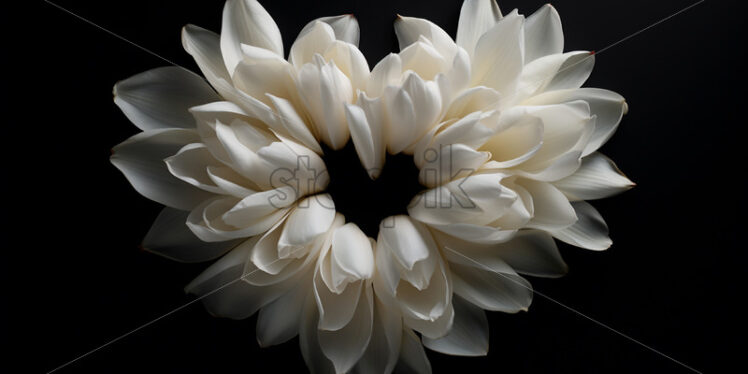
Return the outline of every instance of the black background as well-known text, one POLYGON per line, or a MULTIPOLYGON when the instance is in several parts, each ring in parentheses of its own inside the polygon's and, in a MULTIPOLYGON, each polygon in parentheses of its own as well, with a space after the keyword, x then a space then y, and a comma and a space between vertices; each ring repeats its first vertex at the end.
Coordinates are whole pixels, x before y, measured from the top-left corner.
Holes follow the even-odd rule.
MULTIPOLYGON (((745 175, 745 59, 744 14, 738 2, 710 0, 597 55, 596 68, 587 86, 608 88, 624 95, 631 107, 616 135, 603 149, 639 186, 622 195, 593 203, 607 219, 615 245, 605 253, 560 246, 571 272, 557 280, 530 279, 538 291, 703 372, 718 372, 745 340, 732 317, 742 313, 739 302, 744 296, 746 180, 745 175)), ((137 246, 161 207, 138 195, 108 160, 110 148, 137 132, 112 102, 111 89, 116 81, 166 63, 40 0, 33 11, 2 10, 4 33, 2 107, 3 118, 2 167, 2 316, 0 336, 4 344, 0 372, 47 372, 193 299, 181 289, 208 264, 180 264, 139 250, 137 246)), ((490 313, 490 351, 486 358, 460 358, 428 352, 434 371, 549 372, 688 372, 685 368, 537 295, 529 312, 513 315, 490 313)), ((68 366, 59 372, 235 372, 306 371, 297 341, 261 350, 254 337, 255 318, 239 321, 212 318, 198 302, 68 366)), ((190 56, 181 49, 180 30, 188 22, 219 32, 223 1, 59 1, 58 4, 182 66, 198 71, 190 56)), ((264 5, 282 30, 286 52, 304 24, 319 16, 354 13, 362 26, 360 47, 371 65, 397 48, 392 24, 396 13, 427 18, 455 35, 461 1, 265 1, 264 5)), ((562 16, 567 49, 599 50, 689 5, 691 1, 558 0, 553 3, 562 16)), ((507 0, 499 3, 505 14, 515 7, 528 16, 544 2, 507 0)))

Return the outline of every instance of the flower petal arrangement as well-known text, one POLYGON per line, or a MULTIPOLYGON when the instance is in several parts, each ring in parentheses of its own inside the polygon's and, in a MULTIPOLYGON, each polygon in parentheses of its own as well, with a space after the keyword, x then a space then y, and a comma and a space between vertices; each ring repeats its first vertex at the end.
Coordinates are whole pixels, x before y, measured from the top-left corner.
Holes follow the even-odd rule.
POLYGON ((559 14, 548 4, 526 18, 515 10, 503 16, 494 0, 466 0, 462 6, 456 39, 428 20, 398 16, 394 26, 401 52, 388 55, 371 69, 358 47, 359 25, 351 14, 314 20, 303 28, 285 57, 280 31, 267 11, 255 0, 227 0, 220 35, 190 24, 182 30, 182 43, 202 71, 204 78, 181 67, 156 68, 115 84, 115 103, 142 132, 115 147, 111 160, 140 194, 165 206, 142 243, 145 249, 178 261, 199 262, 218 259, 185 288, 202 299, 211 315, 242 320, 257 313, 257 340, 262 347, 298 338, 305 361, 312 372, 390 373, 397 368, 420 372, 432 371, 423 347, 451 355, 478 356, 488 352, 488 322, 484 310, 512 313, 528 309, 533 298, 532 285, 522 276, 559 277, 568 271, 553 238, 589 250, 606 250, 611 244, 604 219, 586 200, 605 198, 631 188, 633 184, 598 149, 611 137, 628 107, 621 95, 603 89, 582 88, 594 66, 594 53, 583 51, 566 52, 559 14), (374 239, 336 210, 334 197, 325 191, 331 181, 324 158, 326 150, 340 150, 351 141, 368 176, 376 180, 386 167, 387 155, 411 155, 423 189, 406 208, 408 214, 384 218, 374 239))

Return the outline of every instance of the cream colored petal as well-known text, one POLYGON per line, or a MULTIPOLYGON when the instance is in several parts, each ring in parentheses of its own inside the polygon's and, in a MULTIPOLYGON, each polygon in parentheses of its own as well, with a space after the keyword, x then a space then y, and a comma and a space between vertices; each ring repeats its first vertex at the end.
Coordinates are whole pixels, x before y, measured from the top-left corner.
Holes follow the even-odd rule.
POLYGON ((624 114, 626 114, 628 107, 624 98, 620 95, 614 92, 602 89, 592 88, 581 88, 577 89, 571 89, 551 91, 540 94, 526 100, 522 105, 544 105, 573 102, 581 99, 589 104, 591 114, 597 116, 595 130, 589 142, 585 148, 583 155, 585 156, 595 151, 607 141, 613 134, 617 128, 624 114))
POLYGON ((457 51, 457 46, 450 36, 442 29, 433 23, 427 20, 419 18, 398 16, 394 25, 400 48, 402 50, 414 43, 418 42, 421 37, 428 39, 434 47, 445 60, 451 61, 457 51))
POLYGON ((228 0, 224 7, 220 42, 221 50, 228 74, 232 75, 236 66, 242 59, 241 44, 245 44, 270 50, 279 56, 283 56, 283 45, 280 31, 272 18, 257 0, 228 0))
POLYGON ((120 108, 130 121, 142 130, 169 128, 195 128, 195 120, 189 112, 190 107, 221 100, 203 78, 181 67, 163 67, 154 69, 141 73, 119 82, 115 85, 113 91, 115 104, 120 108))
POLYGON ((488 354, 489 340, 489 327, 487 318, 484 311, 480 308, 464 300, 458 296, 454 296, 453 301, 455 312, 454 322, 449 333, 443 337, 437 339, 433 339, 426 337, 422 337, 423 345, 432 350, 442 353, 461 356, 484 356, 488 354))
POLYGON ((186 223, 189 212, 166 207, 159 214, 143 240, 142 247, 146 250, 176 261, 192 263, 212 260, 222 255, 237 245, 238 241, 234 240, 211 243, 206 243, 195 236, 188 228, 186 223))
POLYGON ((456 41, 459 46, 465 49, 470 56, 474 55, 475 47, 480 37, 493 27, 502 17, 499 7, 495 0, 467 0, 463 2, 460 14, 458 25, 456 41))
POLYGON ((373 293, 370 285, 367 284, 361 291, 361 295, 356 310, 349 323, 341 329, 334 331, 322 330, 318 331, 319 341, 320 347, 324 354, 332 361, 337 373, 345 373, 349 371, 363 355, 370 341, 373 327, 373 293))
POLYGON ((523 31, 524 17, 514 11, 500 20, 478 40, 473 58, 472 73, 472 79, 473 85, 483 85, 496 89, 504 97, 509 97, 515 88, 520 74, 524 65, 524 41, 523 31))
POLYGON ((575 173, 552 184, 562 191, 571 201, 586 200, 592 200, 604 198, 623 192, 633 187, 635 184, 630 180, 618 169, 613 161, 599 153, 595 152, 588 156, 583 158, 581 166, 575 173))
POLYGON ((328 24, 322 21, 316 20, 311 25, 307 25, 305 30, 298 37, 292 46, 289 54, 288 61, 300 70, 304 64, 313 62, 315 54, 322 55, 336 39, 333 28, 328 24))
POLYGON ((317 21, 323 22, 329 25, 332 29, 337 40, 340 40, 353 45, 358 46, 360 33, 358 21, 352 14, 346 14, 337 16, 323 17, 310 22, 304 27, 300 33, 299 37, 305 34, 313 29, 317 21))
POLYGON ((196 131, 183 129, 160 129, 142 132, 115 146, 110 161, 121 171, 136 190, 145 197, 170 207, 182 210, 189 210, 215 195, 206 191, 201 190, 173 176, 168 169, 164 159, 174 154, 185 145, 200 141, 196 131))
POLYGON ((525 62, 528 63, 538 58, 548 55, 562 53, 564 44, 564 37, 560 18, 558 13, 554 7, 550 4, 546 4, 539 9, 527 18, 524 28, 525 40, 525 62))
POLYGON ((164 160, 170 173, 176 177, 194 186, 206 191, 218 194, 226 194, 221 188, 213 182, 208 173, 208 167, 219 167, 223 165, 212 156, 209 150, 201 143, 193 143, 184 146, 174 155, 169 157, 164 160))
POLYGON ((577 222, 571 226, 561 230, 552 232, 554 237, 569 244, 592 250, 605 250, 611 246, 612 242, 608 235, 608 228, 603 218, 593 206, 586 202, 582 201, 572 203, 578 218, 577 222))
POLYGON ((391 53, 377 63, 371 73, 369 81, 367 82, 366 93, 371 97, 380 97, 384 92, 386 87, 392 85, 396 85, 400 83, 401 75, 403 71, 402 66, 402 62, 400 56, 396 54, 391 53))
POLYGON ((304 287, 294 287, 282 296, 261 309, 258 315, 256 330, 257 341, 261 347, 266 347, 279 344, 286 342, 296 336, 299 332, 301 319, 306 317, 303 316, 305 299, 309 291, 304 287))
POLYGON ((571 226, 578 220, 571 204, 566 196, 551 184, 546 182, 540 182, 527 179, 519 179, 515 182, 526 189, 532 197, 532 203, 534 208, 533 217, 527 225, 527 227, 545 230, 549 231, 556 230, 571 226))

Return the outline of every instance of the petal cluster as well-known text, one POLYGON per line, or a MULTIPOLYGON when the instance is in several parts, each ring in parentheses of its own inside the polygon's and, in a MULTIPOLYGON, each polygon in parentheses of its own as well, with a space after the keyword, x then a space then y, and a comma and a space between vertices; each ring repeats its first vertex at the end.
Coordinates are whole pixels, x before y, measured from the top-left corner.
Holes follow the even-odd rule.
POLYGON ((515 10, 504 16, 494 0, 465 0, 455 38, 428 20, 399 16, 394 25, 401 51, 386 56, 371 69, 358 47, 359 25, 352 15, 319 18, 305 25, 286 55, 278 26, 256 0, 227 0, 220 35, 190 24, 182 30, 183 47, 193 56, 205 78, 180 67, 157 68, 118 82, 114 88, 115 104, 142 131, 114 148, 111 160, 140 194, 165 206, 143 241, 146 249, 181 262, 217 260, 185 288, 201 297, 207 309, 216 316, 241 319, 257 313, 257 339, 261 346, 280 344, 298 336, 304 359, 312 372, 391 372, 396 369, 431 372, 423 347, 447 354, 473 356, 488 352, 488 323, 484 310, 512 313, 527 310, 532 300, 532 285, 522 276, 559 277, 568 270, 553 239, 596 251, 611 246, 605 221, 587 200, 605 198, 633 187, 612 161, 597 151, 613 134, 628 106, 621 96, 608 90, 582 87, 594 66, 594 53, 582 51, 565 52, 560 17, 549 4, 526 18, 515 10), (370 238, 335 209, 333 198, 324 191, 330 181, 323 158, 323 146, 341 150, 350 140, 371 179, 380 176, 387 154, 411 154, 424 189, 408 206, 408 214, 383 219, 376 238, 370 238))

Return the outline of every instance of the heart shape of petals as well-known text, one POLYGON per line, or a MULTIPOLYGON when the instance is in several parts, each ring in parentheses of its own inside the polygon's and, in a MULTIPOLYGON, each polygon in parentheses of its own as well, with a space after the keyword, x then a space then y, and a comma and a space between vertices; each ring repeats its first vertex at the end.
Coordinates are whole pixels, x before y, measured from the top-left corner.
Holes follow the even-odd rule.
POLYGON ((277 345, 298 336, 302 353, 311 372, 389 373, 396 369, 431 372, 424 348, 452 355, 479 356, 488 352, 488 324, 485 310, 515 313, 530 308, 533 286, 522 276, 559 277, 568 271, 554 239, 590 250, 605 250, 612 244, 603 218, 587 200, 606 198, 634 186, 599 149, 613 134, 628 108, 622 96, 608 90, 582 87, 595 65, 593 52, 565 51, 561 20, 555 8, 546 4, 527 18, 516 10, 504 15, 494 0, 466 0, 462 6, 456 39, 426 19, 399 16, 394 25, 401 51, 386 56, 371 69, 358 47, 359 24, 351 14, 315 19, 304 27, 286 55, 278 27, 262 6, 255 0, 227 0, 220 34, 189 24, 182 31, 183 47, 193 56, 204 77, 180 67, 158 67, 116 83, 113 100, 140 132, 114 148, 111 160, 140 194, 165 206, 143 241, 145 249, 184 263, 217 260, 185 288, 200 297, 212 315, 243 320, 257 312, 257 340, 261 346, 277 345), (325 149, 339 150, 352 141, 362 166, 373 180, 381 174, 388 154, 411 154, 424 188, 402 214, 383 219, 376 238, 369 237, 353 222, 347 222, 326 190, 330 180, 323 157, 325 149))

